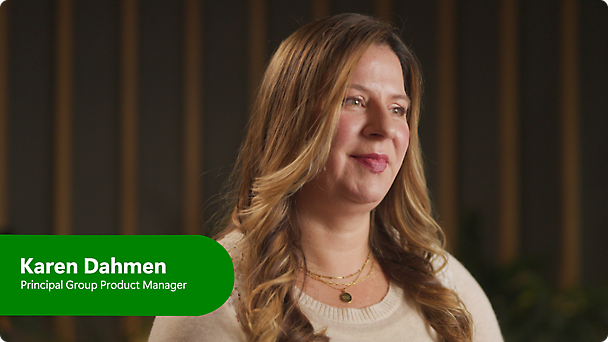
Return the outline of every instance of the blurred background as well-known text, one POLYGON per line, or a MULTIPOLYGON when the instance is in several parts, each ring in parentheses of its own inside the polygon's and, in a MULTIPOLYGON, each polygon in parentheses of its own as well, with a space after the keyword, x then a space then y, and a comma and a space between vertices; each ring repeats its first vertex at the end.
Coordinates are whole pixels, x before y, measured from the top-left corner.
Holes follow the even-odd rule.
MULTIPOLYGON (((506 341, 603 341, 608 334, 608 7, 602 0, 221 0, 103 0, 7 0, 0 6, 0 234, 211 234, 218 229, 211 220, 221 203, 221 189, 233 165, 248 118, 251 101, 268 59, 283 39, 303 24, 335 13, 354 12, 369 14, 393 22, 421 61, 426 85, 420 133, 428 167, 428 179, 437 214, 448 236, 448 248, 469 268, 487 292, 496 310, 506 341)), ((0 335, 6 341, 146 341, 152 317, 0 317, 0 335)))

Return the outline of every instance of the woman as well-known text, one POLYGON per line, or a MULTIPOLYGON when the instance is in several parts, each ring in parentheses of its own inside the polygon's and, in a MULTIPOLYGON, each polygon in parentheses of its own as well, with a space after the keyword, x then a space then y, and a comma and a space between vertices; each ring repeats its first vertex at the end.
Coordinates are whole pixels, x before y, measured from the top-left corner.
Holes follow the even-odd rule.
POLYGON ((371 18, 355 14, 342 14, 303 26, 283 42, 271 60, 263 79, 236 169, 235 203, 226 230, 219 241, 228 249, 235 263, 236 281, 234 294, 223 307, 204 317, 157 317, 150 340, 240 341, 502 341, 493 310, 483 292, 467 271, 443 249, 443 233, 433 218, 425 181, 417 130, 420 110, 421 78, 416 59, 389 26, 371 18))

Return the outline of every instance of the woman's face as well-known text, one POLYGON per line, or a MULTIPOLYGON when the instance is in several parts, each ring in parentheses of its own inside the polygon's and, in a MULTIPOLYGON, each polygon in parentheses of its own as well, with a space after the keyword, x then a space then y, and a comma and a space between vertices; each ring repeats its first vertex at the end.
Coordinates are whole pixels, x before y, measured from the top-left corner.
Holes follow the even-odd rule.
POLYGON ((410 101, 405 92, 401 65, 395 53, 388 46, 374 45, 364 54, 355 69, 346 92, 338 124, 325 170, 304 188, 314 187, 315 197, 326 195, 331 199, 348 201, 360 204, 370 204, 370 211, 385 197, 402 165, 409 141, 409 130, 406 114, 410 101))

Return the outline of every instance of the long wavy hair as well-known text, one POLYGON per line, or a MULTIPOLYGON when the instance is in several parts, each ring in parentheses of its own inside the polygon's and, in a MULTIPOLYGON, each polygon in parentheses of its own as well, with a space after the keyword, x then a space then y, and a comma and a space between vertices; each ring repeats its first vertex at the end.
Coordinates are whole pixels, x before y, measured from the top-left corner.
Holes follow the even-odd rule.
POLYGON ((247 132, 233 175, 233 198, 225 234, 236 229, 243 233, 243 257, 236 266, 243 275, 239 290, 242 301, 236 310, 249 341, 329 341, 323 332, 315 332, 311 323, 299 309, 294 294, 294 286, 298 271, 306 262, 300 243, 300 229, 294 217, 294 195, 302 186, 320 173, 327 160, 349 79, 362 55, 373 45, 389 46, 400 59, 406 91, 412 102, 407 116, 410 131, 409 147, 402 166, 389 192, 371 214, 370 244, 375 257, 392 281, 402 287, 407 295, 414 300, 422 316, 445 341, 472 341, 472 318, 455 292, 443 286, 436 276, 440 269, 433 266, 433 260, 438 257, 444 266, 448 256, 443 248, 443 233, 433 217, 424 172, 418 133, 422 80, 417 60, 401 40, 392 26, 369 17, 356 14, 342 14, 317 21, 304 26, 283 41, 269 63, 258 92, 247 132))

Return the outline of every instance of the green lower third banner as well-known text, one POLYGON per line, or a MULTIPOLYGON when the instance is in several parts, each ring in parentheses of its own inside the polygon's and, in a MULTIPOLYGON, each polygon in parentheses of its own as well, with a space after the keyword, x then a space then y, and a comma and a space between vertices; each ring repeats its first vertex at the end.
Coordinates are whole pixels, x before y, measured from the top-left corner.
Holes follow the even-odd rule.
POLYGON ((234 283, 234 271, 231 259, 226 250, 217 242, 204 236, 114 235, 30 235, 0 235, 0 316, 26 315, 65 316, 185 316, 203 315, 212 312, 225 303, 232 291, 234 283))

